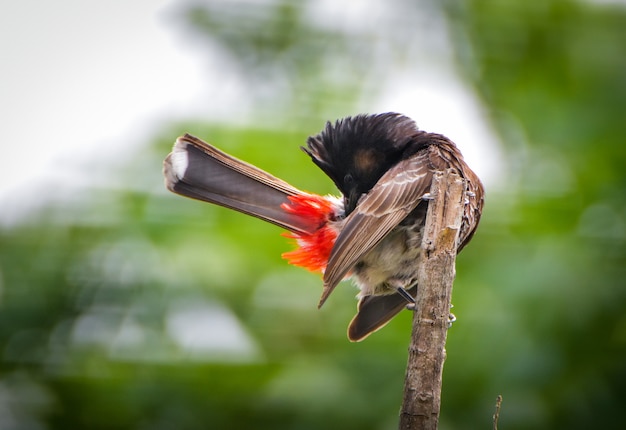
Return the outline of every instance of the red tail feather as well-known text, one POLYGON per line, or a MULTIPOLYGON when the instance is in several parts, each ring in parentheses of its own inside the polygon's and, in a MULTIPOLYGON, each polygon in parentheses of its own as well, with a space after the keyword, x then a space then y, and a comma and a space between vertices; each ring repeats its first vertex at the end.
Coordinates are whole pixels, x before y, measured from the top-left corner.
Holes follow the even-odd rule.
POLYGON ((327 223, 335 218, 335 206, 331 200, 317 195, 297 195, 288 197, 290 203, 281 205, 282 210, 301 217, 309 221, 316 230, 312 234, 290 232, 282 235, 296 240, 298 248, 292 251, 281 254, 291 264, 299 266, 315 272, 323 272, 325 268, 337 235, 336 231, 327 223))

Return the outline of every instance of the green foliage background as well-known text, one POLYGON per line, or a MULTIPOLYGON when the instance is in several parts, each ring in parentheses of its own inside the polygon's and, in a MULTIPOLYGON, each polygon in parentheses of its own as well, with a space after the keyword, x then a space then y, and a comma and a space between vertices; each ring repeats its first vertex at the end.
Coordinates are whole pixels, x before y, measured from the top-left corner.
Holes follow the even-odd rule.
POLYGON ((425 14, 444 18, 454 47, 457 71, 479 96, 501 141, 505 164, 501 183, 489 190, 483 221, 474 241, 459 258, 454 295, 456 322, 449 332, 441 424, 444 429, 489 428, 496 395, 504 395, 500 429, 620 428, 626 396, 626 151, 624 144, 626 110, 626 7, 617 5, 555 0, 542 1, 447 1, 441 2, 384 2, 396 27, 389 29, 389 59, 383 63, 367 48, 375 41, 314 25, 307 17, 304 2, 210 2, 181 8, 177 19, 188 24, 186 31, 229 56, 238 69, 264 124, 267 118, 286 118, 270 127, 191 122, 163 125, 152 144, 116 172, 134 188, 94 187, 62 205, 50 205, 13 226, 0 229, 0 413, 7 428, 176 429, 227 428, 310 429, 318 428, 367 429, 395 428, 401 399, 410 317, 408 311, 364 343, 349 344, 344 329, 355 309, 354 289, 340 287, 321 312, 316 309, 320 281, 317 276, 287 265, 279 255, 289 249, 276 227, 218 208, 170 195, 162 189, 161 162, 176 135, 188 130, 304 189, 322 193, 333 192, 331 183, 296 149, 328 119, 359 112, 361 105, 377 96, 375 82, 392 65, 429 60, 409 57, 401 41, 411 37, 412 22, 425 14), (176 320, 199 314, 198 330, 216 333, 215 349, 202 349, 176 339, 176 320), (231 336, 242 341, 230 344, 228 327, 240 327, 231 336), (207 321, 207 310, 224 318, 207 321))

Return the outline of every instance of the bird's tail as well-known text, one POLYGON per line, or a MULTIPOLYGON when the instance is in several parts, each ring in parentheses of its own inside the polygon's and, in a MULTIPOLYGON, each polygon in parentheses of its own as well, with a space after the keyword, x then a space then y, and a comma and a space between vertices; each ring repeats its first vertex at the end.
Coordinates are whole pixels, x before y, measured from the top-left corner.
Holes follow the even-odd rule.
POLYGON ((319 227, 312 219, 300 213, 283 209, 291 203, 290 197, 308 195, 285 182, 256 167, 244 162, 221 151, 209 144, 193 136, 187 134, 178 138, 171 152, 164 161, 165 185, 170 191, 188 197, 220 205, 267 221, 295 233, 310 234, 316 231, 319 227))
MULTIPOLYGON (((371 334, 384 326, 398 313, 405 309, 408 303, 406 299, 399 294, 394 292, 393 294, 385 295, 372 295, 363 297, 359 300, 358 311, 348 327, 348 338, 354 342, 361 341, 371 334)), ((417 295, 417 285, 407 289, 407 293, 414 297, 417 295)))

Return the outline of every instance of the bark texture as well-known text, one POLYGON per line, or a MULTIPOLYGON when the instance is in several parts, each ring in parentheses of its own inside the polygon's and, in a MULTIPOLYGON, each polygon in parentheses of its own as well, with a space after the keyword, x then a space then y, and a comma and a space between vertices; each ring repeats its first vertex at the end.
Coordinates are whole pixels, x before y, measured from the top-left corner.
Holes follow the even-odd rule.
POLYGON ((465 201, 465 182, 453 169, 441 172, 437 172, 433 178, 429 207, 424 231, 415 311, 405 381, 403 402, 400 414, 399 429, 404 430, 426 429, 431 430, 437 429, 441 402, 441 393, 443 366, 445 358, 445 343, 450 322, 451 296, 453 283, 455 276, 455 265, 459 233, 465 201))

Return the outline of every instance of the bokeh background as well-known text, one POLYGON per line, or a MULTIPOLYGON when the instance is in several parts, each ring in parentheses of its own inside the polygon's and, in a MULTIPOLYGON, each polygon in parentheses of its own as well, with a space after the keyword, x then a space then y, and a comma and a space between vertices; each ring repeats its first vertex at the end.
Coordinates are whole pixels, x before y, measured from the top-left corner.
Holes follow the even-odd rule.
POLYGON ((471 245, 459 256, 453 299, 457 320, 449 332, 440 428, 445 429, 490 428, 496 395, 504 396, 500 429, 622 428, 626 394, 626 8, 624 1, 578 0, 444 0, 293 1, 283 0, 86 2, 65 0, 49 4, 28 0, 5 6, 2 16, 0 244, 0 429, 195 429, 248 428, 271 429, 386 429, 397 427, 410 330, 408 311, 362 343, 348 343, 344 329, 355 311, 354 287, 343 284, 320 312, 316 309, 321 283, 318 276, 286 264, 279 255, 291 247, 275 227, 226 210, 168 194, 162 184, 161 163, 177 136, 188 131, 307 190, 332 194, 333 186, 298 148, 328 120, 362 112, 400 111, 413 117, 422 128, 451 136, 484 179, 488 193, 482 223, 471 245))

